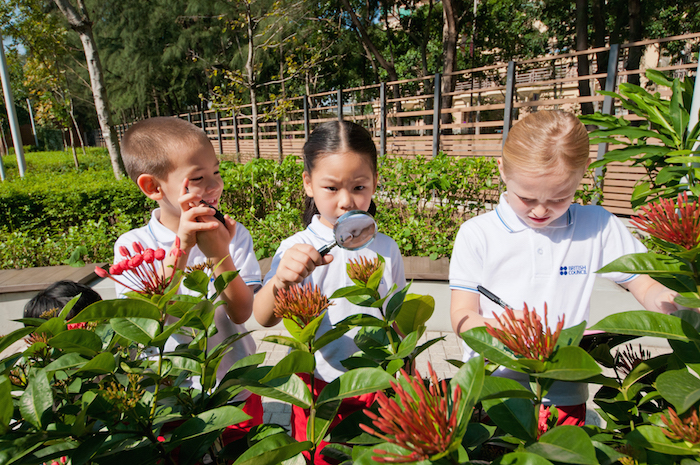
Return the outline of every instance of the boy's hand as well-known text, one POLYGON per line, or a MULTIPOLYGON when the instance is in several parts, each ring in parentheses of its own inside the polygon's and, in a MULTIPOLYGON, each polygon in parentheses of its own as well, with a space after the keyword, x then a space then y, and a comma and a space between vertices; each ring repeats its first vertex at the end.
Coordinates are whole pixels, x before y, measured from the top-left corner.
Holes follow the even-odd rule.
POLYGON ((189 179, 186 178, 183 182, 178 200, 181 211, 177 234, 181 242, 181 249, 187 252, 193 248, 198 242, 197 234, 204 231, 209 231, 217 229, 221 223, 212 216, 212 210, 210 207, 198 204, 200 199, 198 195, 188 192, 189 179))
POLYGON ((200 221, 204 221, 208 223, 216 223, 218 227, 197 232, 196 237, 199 248, 206 257, 212 259, 217 263, 229 254, 229 245, 235 236, 236 226, 236 221, 231 218, 227 215, 224 216, 225 224, 223 224, 213 216, 214 212, 212 208, 205 206, 208 211, 208 215, 200 217, 200 221))
POLYGON ((302 282, 317 266, 330 264, 333 259, 332 255, 329 254, 322 257, 318 251, 312 246, 308 244, 296 244, 285 252, 278 266, 275 276, 278 284, 277 288, 287 288, 294 284, 302 282))

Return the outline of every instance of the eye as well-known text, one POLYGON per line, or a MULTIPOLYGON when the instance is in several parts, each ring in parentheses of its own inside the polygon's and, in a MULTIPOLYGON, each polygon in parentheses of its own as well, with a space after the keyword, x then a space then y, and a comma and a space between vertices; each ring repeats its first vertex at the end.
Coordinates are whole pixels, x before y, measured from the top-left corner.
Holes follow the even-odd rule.
POLYGON ((355 189, 356 190, 360 191, 366 189, 366 186, 362 185, 358 186, 356 186, 355 189))
POLYGON ((201 175, 200 177, 194 178, 190 178, 190 181, 193 182, 201 181, 203 178, 201 175))
POLYGON ((337 188, 334 186, 329 186, 325 187, 325 189, 330 191, 333 192, 337 191, 337 188))

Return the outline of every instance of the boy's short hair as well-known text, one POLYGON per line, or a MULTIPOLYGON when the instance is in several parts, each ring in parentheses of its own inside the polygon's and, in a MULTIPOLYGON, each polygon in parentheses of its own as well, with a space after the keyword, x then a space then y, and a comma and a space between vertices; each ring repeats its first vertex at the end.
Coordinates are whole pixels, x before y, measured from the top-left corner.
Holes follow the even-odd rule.
POLYGON ((548 110, 532 113, 516 123, 509 132, 503 147, 502 167, 506 173, 511 169, 534 173, 540 173, 544 171, 565 169, 572 172, 582 171, 587 165, 589 157, 589 137, 585 127, 576 116, 571 113, 557 110, 548 110))
POLYGON ((60 312, 67 303, 80 293, 81 296, 69 313, 67 319, 71 319, 86 307, 95 302, 102 300, 101 296, 91 288, 83 284, 67 280, 62 280, 52 284, 35 296, 24 305, 24 318, 50 318, 49 312, 56 309, 60 312))
POLYGON ((148 174, 162 180, 166 178, 173 166, 171 157, 172 153, 177 151, 184 147, 191 147, 197 144, 212 144, 203 129, 185 120, 175 117, 154 117, 137 122, 126 131, 121 141, 121 152, 126 171, 130 178, 135 182, 141 174, 148 174))

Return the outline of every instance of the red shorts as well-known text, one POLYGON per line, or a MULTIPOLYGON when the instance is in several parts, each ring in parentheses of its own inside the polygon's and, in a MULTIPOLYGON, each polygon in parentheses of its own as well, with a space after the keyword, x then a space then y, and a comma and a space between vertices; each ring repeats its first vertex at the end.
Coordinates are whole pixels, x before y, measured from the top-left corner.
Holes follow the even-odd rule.
POLYGON ((557 425, 566 425, 585 426, 586 412, 586 403, 576 405, 557 407, 558 413, 558 418, 557 425))
MULTIPOLYGON (((340 405, 337 413, 329 428, 329 431, 349 415, 360 410, 369 408, 374 402, 376 398, 377 393, 370 393, 359 396, 348 398, 343 400, 340 405)), ((307 441, 307 425, 309 417, 309 410, 292 405, 291 419, 292 437, 298 441, 307 441)), ((328 443, 322 440, 316 451, 314 462, 317 465, 327 465, 336 464, 340 462, 332 460, 321 454, 321 451, 328 443)), ((317 398, 319 393, 328 383, 319 379, 315 379, 313 397, 317 398)), ((305 373, 299 374, 310 389, 310 375, 305 373)), ((308 462, 310 460, 310 452, 303 452, 308 462)))

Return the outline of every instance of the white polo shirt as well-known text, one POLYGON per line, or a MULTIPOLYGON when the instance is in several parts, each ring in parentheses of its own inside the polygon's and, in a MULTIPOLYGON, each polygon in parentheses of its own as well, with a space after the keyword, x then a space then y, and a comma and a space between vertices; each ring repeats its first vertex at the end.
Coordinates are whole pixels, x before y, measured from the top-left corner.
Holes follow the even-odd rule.
MULTIPOLYGON (((119 237, 115 244, 115 263, 124 259, 119 252, 119 246, 125 246, 133 253, 133 242, 140 242, 144 248, 163 248, 167 254, 170 250, 176 237, 175 233, 160 223, 160 209, 156 208, 152 213, 151 219, 146 226, 132 230, 119 237)), ((234 237, 229 246, 229 252, 236 267, 239 271, 239 275, 247 285, 255 290, 261 285, 261 272, 254 252, 252 239, 250 234, 242 224, 237 223, 234 237)), ((232 344, 231 349, 223 358, 217 372, 217 379, 221 380, 235 362, 256 352, 256 346, 253 337, 249 335, 232 344)), ((214 347, 232 334, 247 332, 245 325, 233 323, 229 318, 224 306, 218 306, 215 311, 215 323, 218 333, 209 339, 209 348, 214 347)), ((207 258, 201 251, 197 245, 187 255, 187 266, 193 266, 205 263, 207 258)), ((191 342, 191 337, 180 334, 175 334, 167 340, 165 347, 166 351, 173 351, 179 344, 191 342)), ((129 290, 117 284, 116 289, 117 296, 121 298, 129 290)), ((181 286, 178 293, 190 295, 197 295, 197 293, 181 286)), ((210 294, 215 291, 213 275, 209 285, 210 294)), ((193 386, 199 388, 198 383, 193 383, 193 386)))
MULTIPOLYGON (((362 256, 371 259, 380 254, 385 258, 386 266, 378 291, 381 295, 385 295, 395 283, 401 290, 406 284, 402 258, 397 245, 394 240, 379 232, 373 242, 366 248, 356 251, 350 251, 336 246, 328 253, 334 257, 333 261, 328 265, 317 267, 301 284, 311 283, 318 286, 325 295, 330 296, 339 288, 354 285, 348 276, 346 266, 350 259, 357 259, 362 256)), ((339 363, 359 350, 353 339, 359 329, 354 329, 335 341, 327 345, 316 353, 316 375, 326 382, 331 382, 347 370, 339 363)), ((316 215, 306 230, 297 233, 281 243, 273 258, 270 270, 264 280, 265 284, 274 276, 284 253, 295 244, 309 244, 317 249, 334 241, 333 230, 321 223, 319 215, 316 215)), ((354 314, 365 313, 381 318, 381 312, 377 309, 362 307, 352 304, 346 298, 332 299, 333 304, 328 310, 321 324, 317 334, 322 334, 331 329, 333 325, 354 314)))
MULTIPOLYGON (((597 271, 615 259, 627 254, 645 252, 646 248, 629 232, 619 219, 601 207, 572 204, 566 213, 546 227, 538 229, 531 228, 520 219, 505 200, 507 194, 502 194, 498 205, 495 210, 471 219, 462 225, 457 235, 450 264, 450 288, 477 293, 477 285, 482 285, 514 308, 521 309, 524 302, 542 317, 547 302, 549 324, 553 329, 561 316, 565 314, 565 327, 571 327, 589 319, 590 299, 597 271)), ((559 405, 573 405, 585 402, 588 390, 568 386, 560 398, 554 386, 550 393, 552 402, 559 405)), ((502 308, 485 297, 480 297, 480 305, 484 318, 490 318, 503 312, 502 308)), ((636 275, 620 273, 607 273, 599 275, 620 283, 633 279, 636 275)), ((474 353, 465 345, 465 361, 474 353)))

